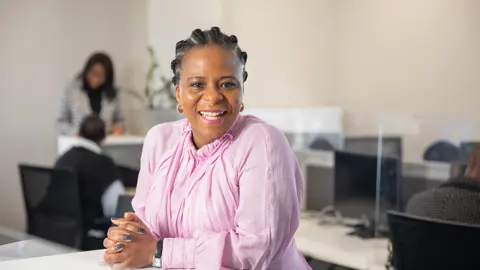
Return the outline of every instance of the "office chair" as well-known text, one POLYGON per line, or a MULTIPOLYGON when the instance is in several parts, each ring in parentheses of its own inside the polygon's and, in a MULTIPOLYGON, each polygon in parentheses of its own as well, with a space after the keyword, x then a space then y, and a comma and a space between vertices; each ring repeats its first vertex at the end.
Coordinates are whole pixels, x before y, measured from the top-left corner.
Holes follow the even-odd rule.
POLYGON ((426 161, 430 161, 445 162, 449 163, 459 161, 460 153, 459 148, 450 142, 442 140, 435 142, 429 146, 428 146, 423 155, 423 159, 426 161))
POLYGON ((131 203, 134 196, 130 195, 120 195, 118 199, 116 212, 115 217, 119 218, 124 217, 124 213, 127 212, 133 212, 132 204, 131 203))
POLYGON ((78 185, 76 174, 72 171, 63 169, 53 169, 20 164, 19 169, 23 193, 27 216, 27 233, 54 242, 78 249, 81 247, 83 234, 82 221, 82 215, 78 185))
POLYGON ((393 264, 396 270, 416 270, 433 269, 437 270, 448 269, 459 269, 466 270, 480 269, 480 226, 477 226, 453 222, 436 220, 418 217, 406 214, 391 211, 387 214, 391 233, 391 238, 393 249, 393 264))
POLYGON ((139 173, 139 170, 133 169, 125 166, 119 165, 117 165, 118 169, 119 169, 120 177, 125 187, 136 187, 139 173))

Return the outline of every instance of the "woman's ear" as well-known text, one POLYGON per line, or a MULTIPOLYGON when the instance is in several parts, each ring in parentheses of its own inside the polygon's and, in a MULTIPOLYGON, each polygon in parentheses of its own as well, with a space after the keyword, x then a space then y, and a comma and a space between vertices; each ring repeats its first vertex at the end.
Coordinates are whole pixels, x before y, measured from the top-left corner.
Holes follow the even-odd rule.
POLYGON ((177 103, 180 104, 180 89, 177 83, 175 93, 177 103))

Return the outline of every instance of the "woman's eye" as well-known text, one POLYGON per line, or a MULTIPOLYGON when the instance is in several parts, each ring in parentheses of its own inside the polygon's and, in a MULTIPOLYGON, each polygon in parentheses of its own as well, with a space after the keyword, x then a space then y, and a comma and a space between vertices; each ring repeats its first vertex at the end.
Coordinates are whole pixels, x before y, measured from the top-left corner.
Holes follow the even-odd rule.
POLYGON ((221 88, 232 89, 233 89, 237 88, 237 84, 233 82, 226 82, 221 84, 221 88))
POLYGON ((193 88, 201 89, 205 87, 204 86, 203 83, 195 82, 193 84, 192 82, 190 86, 193 88))

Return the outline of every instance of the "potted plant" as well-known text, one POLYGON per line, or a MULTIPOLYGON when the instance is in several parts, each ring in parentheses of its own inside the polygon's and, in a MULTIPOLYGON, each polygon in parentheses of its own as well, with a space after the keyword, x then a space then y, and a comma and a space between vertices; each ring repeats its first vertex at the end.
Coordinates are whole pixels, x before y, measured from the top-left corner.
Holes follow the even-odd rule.
POLYGON ((157 124, 180 119, 183 115, 177 114, 176 107, 175 87, 172 82, 171 79, 156 71, 160 68, 154 49, 148 45, 147 50, 149 54, 150 60, 148 71, 146 75, 146 85, 143 94, 141 92, 130 89, 123 88, 125 93, 135 98, 145 105, 145 109, 138 112, 134 115, 135 120, 130 127, 136 133, 144 134, 153 126, 157 124))
POLYGON ((154 49, 150 45, 147 48, 150 58, 150 64, 149 69, 147 73, 146 79, 145 96, 147 100, 147 105, 149 109, 154 109, 158 108, 165 109, 174 109, 176 106, 175 88, 170 78, 165 77, 162 73, 159 77, 160 82, 156 81, 155 78, 156 72, 159 66, 154 49))

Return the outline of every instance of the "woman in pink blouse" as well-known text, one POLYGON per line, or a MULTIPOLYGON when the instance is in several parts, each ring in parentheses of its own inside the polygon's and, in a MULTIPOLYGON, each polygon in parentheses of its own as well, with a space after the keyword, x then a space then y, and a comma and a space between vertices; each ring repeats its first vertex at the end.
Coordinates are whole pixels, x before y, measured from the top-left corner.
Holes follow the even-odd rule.
POLYGON ((122 267, 160 266, 164 269, 199 269, 203 270, 242 269, 300 270, 311 269, 295 246, 294 235, 299 223, 300 208, 303 191, 303 179, 295 157, 284 135, 275 128, 254 117, 239 115, 244 107, 242 100, 244 84, 248 74, 245 70, 247 55, 238 45, 236 37, 223 34, 217 26, 205 31, 195 30, 188 39, 178 42, 176 46, 176 56, 171 65, 174 74, 173 81, 176 86, 177 110, 187 116, 185 120, 157 125, 150 130, 145 139, 136 194, 132 203, 136 213, 127 213, 123 219, 113 220, 118 227, 111 227, 104 244, 107 249, 104 256, 105 263, 122 267))

